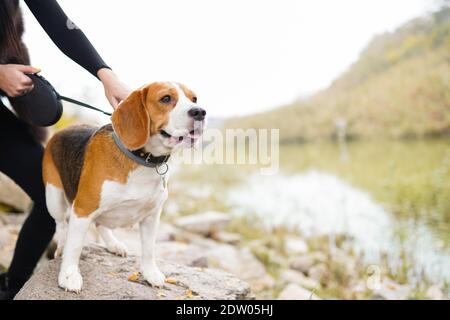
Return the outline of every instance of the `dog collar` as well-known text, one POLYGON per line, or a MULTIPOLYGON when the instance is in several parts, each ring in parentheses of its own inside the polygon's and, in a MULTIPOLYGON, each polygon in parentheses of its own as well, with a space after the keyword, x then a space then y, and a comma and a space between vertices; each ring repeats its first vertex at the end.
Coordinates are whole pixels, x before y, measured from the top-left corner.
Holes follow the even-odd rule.
POLYGON ((166 169, 168 169, 167 164, 168 158, 169 160, 170 155, 160 156, 155 156, 141 149, 140 150, 132 151, 128 150, 121 141, 114 131, 112 134, 114 140, 116 144, 123 153, 129 158, 140 165, 152 168, 156 168, 158 173, 161 175, 167 172, 158 172, 159 168, 166 163, 166 169))

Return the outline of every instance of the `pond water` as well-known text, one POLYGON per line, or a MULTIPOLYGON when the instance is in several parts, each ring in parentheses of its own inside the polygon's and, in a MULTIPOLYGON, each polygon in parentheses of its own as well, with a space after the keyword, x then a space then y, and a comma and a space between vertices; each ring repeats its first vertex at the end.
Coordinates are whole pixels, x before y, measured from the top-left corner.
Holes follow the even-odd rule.
POLYGON ((347 143, 316 143, 281 146, 280 151, 280 170, 276 175, 268 176, 259 175, 259 170, 251 170, 237 166, 213 166, 207 169, 202 165, 192 181, 197 181, 205 189, 213 190, 232 212, 239 216, 255 216, 269 226, 284 225, 296 228, 306 235, 334 235, 345 234, 353 237, 355 249, 363 255, 368 263, 376 263, 383 259, 387 260, 392 273, 405 268, 409 282, 421 281, 424 275, 436 283, 450 282, 450 139, 418 141, 363 141, 347 143))

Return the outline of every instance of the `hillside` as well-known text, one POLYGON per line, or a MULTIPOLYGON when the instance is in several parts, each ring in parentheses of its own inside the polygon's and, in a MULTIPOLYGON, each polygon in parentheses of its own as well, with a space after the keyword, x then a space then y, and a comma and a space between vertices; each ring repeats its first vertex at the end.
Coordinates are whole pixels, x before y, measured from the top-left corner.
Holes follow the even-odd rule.
POLYGON ((328 88, 318 93, 309 99, 263 113, 240 118, 230 119, 226 122, 226 127, 237 128, 279 128, 282 141, 326 140, 335 136, 337 126, 345 126, 347 136, 355 138, 374 138, 379 137, 400 138, 436 136, 450 134, 450 8, 445 8, 430 15, 412 20, 393 32, 379 35, 373 38, 360 55, 358 60, 328 88))

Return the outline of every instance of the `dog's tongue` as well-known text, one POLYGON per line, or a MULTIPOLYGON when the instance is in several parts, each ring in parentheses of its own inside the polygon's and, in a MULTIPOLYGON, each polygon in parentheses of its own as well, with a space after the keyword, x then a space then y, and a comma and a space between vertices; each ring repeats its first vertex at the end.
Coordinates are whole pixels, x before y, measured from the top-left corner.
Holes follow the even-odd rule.
POLYGON ((195 121, 197 122, 194 122, 194 129, 189 132, 190 136, 193 137, 198 137, 202 134, 203 130, 203 122, 199 121, 195 121))

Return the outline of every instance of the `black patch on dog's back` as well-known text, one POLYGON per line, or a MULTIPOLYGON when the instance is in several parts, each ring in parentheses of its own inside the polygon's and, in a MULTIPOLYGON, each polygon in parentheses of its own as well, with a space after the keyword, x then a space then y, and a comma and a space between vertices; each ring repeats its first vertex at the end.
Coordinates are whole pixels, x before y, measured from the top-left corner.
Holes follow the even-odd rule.
POLYGON ((64 130, 58 133, 58 138, 53 141, 53 145, 51 149, 53 160, 60 174, 61 179, 67 199, 72 203, 76 195, 77 191, 84 159, 86 148, 90 139, 99 128, 85 125, 87 126, 78 126, 64 130))

